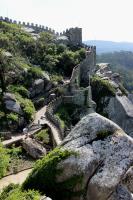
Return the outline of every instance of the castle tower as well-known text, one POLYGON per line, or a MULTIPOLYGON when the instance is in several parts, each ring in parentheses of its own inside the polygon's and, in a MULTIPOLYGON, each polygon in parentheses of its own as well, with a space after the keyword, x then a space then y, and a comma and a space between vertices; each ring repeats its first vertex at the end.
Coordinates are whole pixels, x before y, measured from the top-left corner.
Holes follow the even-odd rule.
POLYGON ((88 86, 89 77, 88 74, 89 71, 90 75, 94 74, 96 67, 96 47, 94 46, 88 46, 86 49, 86 57, 80 65, 80 76, 81 86, 86 87, 88 86))
POLYGON ((68 37, 70 44, 74 45, 75 46, 79 46, 77 45, 81 46, 82 44, 82 28, 81 28, 75 27, 77 28, 73 28, 67 29, 65 33, 63 34, 68 37))

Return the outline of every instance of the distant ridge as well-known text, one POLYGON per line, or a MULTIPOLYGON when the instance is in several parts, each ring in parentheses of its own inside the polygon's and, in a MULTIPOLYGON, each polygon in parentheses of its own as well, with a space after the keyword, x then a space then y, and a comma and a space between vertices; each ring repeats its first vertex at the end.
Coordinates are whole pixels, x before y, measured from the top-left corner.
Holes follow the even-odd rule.
POLYGON ((118 51, 132 51, 133 53, 133 43, 127 42, 115 42, 111 41, 97 40, 88 40, 83 42, 86 44, 91 45, 92 45, 96 46, 97 50, 97 52, 98 54, 111 52, 118 51))

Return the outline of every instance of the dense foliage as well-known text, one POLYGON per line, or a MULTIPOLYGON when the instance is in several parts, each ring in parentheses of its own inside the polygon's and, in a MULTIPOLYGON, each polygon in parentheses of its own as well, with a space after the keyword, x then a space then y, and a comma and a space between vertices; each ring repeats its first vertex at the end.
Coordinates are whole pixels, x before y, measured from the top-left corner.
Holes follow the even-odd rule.
POLYGON ((22 191, 20 187, 19 186, 19 185, 10 184, 9 186, 8 184, 7 188, 6 186, 0 195, 0 200, 40 200, 40 195, 37 191, 31 190, 26 191, 22 191))
POLYGON ((129 90, 131 93, 133 90, 133 52, 121 51, 122 52, 106 53, 102 54, 97 56, 97 62, 103 62, 110 63, 111 65, 111 69, 115 72, 117 72, 121 74, 125 88, 129 90))
POLYGON ((56 116, 60 121, 62 128, 69 127, 69 129, 71 125, 74 125, 80 120, 79 113, 80 110, 78 106, 73 104, 62 104, 57 110, 55 116, 56 114, 56 116))
POLYGON ((38 132, 35 136, 35 139, 40 141, 45 144, 48 144, 50 142, 49 131, 48 129, 42 129, 42 130, 38 132))
POLYGON ((0 144, 0 178, 2 178, 6 173, 7 169, 9 165, 10 157, 8 153, 8 150, 3 147, 1 143, 0 144))
POLYGON ((9 92, 15 94, 16 100, 20 103, 22 111, 24 112, 24 116, 27 122, 31 121, 35 111, 34 106, 29 98, 33 97, 30 92, 34 90, 35 79, 45 79, 44 77, 48 76, 48 73, 51 79, 51 83, 62 83, 63 76, 70 76, 73 68, 77 64, 84 59, 85 55, 85 49, 80 47, 73 48, 64 44, 59 44, 57 41, 55 36, 49 33, 43 32, 40 33, 36 36, 28 32, 22 27, 20 25, 16 25, 4 22, 0 22, 0 118, 2 122, 5 126, 9 128, 7 123, 10 118, 10 121, 17 122, 19 116, 15 113, 11 113, 6 108, 4 101, 4 93, 9 92))

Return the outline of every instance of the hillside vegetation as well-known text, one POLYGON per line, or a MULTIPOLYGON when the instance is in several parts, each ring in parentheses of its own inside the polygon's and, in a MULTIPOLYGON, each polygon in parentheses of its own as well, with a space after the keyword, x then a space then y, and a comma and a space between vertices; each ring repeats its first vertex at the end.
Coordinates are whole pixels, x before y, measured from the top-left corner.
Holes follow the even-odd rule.
POLYGON ((10 125, 16 125, 20 118, 20 113, 16 112, 11 112, 6 106, 4 101, 5 99, 5 93, 10 93, 14 95, 9 97, 13 99, 20 105, 23 116, 25 120, 25 123, 29 123, 34 118, 35 108, 32 100, 32 96, 30 91, 34 91, 34 86, 35 80, 40 79, 47 79, 49 76, 51 84, 56 81, 62 80, 64 76, 70 77, 73 67, 83 60, 85 56, 85 51, 83 48, 77 47, 76 48, 67 46, 63 44, 58 43, 55 36, 51 34, 44 32, 39 33, 38 35, 34 35, 25 31, 22 26, 7 23, 5 22, 0 22, 0 120, 1 122, 0 127, 9 129, 10 125), (10 124, 8 123, 10 120, 10 124))

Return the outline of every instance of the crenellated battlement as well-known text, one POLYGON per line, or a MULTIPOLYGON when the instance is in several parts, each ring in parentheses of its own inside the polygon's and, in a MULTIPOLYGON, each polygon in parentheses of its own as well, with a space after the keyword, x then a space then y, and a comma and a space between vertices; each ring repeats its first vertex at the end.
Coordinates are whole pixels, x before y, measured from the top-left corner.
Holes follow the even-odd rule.
POLYGON ((26 22, 23 22, 11 19, 7 17, 4 17, 0 16, 0 21, 2 21, 10 23, 15 24, 29 28, 31 28, 36 31, 35 32, 39 33, 40 32, 44 32, 42 31, 47 32, 53 34, 58 37, 62 36, 66 36, 68 39, 69 43, 75 46, 78 45, 82 45, 82 28, 77 28, 79 27, 67 29, 65 31, 58 33, 60 32, 57 32, 53 29, 49 27, 43 25, 26 22))
POLYGON ((57 35, 59 35, 61 34, 57 32, 53 29, 49 27, 43 25, 26 22, 23 22, 15 20, 13 20, 7 17, 4 17, 0 16, 0 21, 9 22, 7 23, 15 24, 27 27, 28 28, 33 28, 35 31, 40 32, 44 31, 47 32, 57 35))

